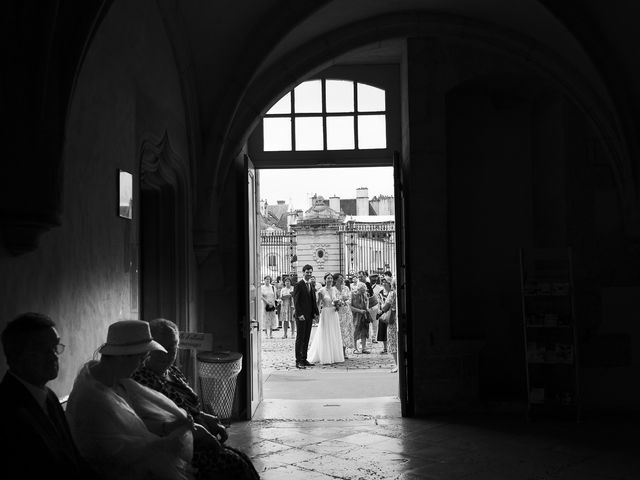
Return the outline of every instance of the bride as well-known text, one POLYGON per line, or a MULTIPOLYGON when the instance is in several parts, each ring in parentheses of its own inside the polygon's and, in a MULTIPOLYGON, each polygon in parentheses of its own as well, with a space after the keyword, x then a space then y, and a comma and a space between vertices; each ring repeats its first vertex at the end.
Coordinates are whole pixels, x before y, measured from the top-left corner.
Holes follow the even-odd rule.
POLYGON ((333 277, 330 272, 324 276, 325 286, 318 291, 318 305, 320 312, 319 324, 316 331, 308 353, 310 362, 318 362, 325 364, 344 362, 343 348, 339 316, 338 311, 340 307, 340 297, 336 289, 333 285, 333 277))

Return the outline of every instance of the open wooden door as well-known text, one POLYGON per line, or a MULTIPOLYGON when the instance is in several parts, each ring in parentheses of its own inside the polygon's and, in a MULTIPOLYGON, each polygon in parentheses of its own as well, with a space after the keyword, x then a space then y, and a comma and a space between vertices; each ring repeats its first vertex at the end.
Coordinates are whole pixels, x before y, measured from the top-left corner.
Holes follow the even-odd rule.
POLYGON ((248 357, 246 364, 250 370, 247 374, 247 392, 249 419, 253 416, 263 398, 261 360, 261 333, 258 315, 258 295, 260 291, 260 282, 258 273, 259 261, 257 209, 259 186, 257 173, 249 157, 245 154, 245 171, 247 172, 245 198, 245 208, 247 225, 245 242, 247 281, 247 302, 245 311, 247 315, 248 329, 246 350, 248 357))
POLYGON ((412 398, 411 343, 408 338, 408 334, 411 330, 410 326, 411 320, 408 314, 407 268, 406 249, 406 240, 405 205, 405 187, 399 152, 394 152, 394 183, 395 205, 396 251, 396 261, 397 269, 396 278, 397 284, 398 352, 399 382, 402 417, 413 416, 414 411, 412 398))

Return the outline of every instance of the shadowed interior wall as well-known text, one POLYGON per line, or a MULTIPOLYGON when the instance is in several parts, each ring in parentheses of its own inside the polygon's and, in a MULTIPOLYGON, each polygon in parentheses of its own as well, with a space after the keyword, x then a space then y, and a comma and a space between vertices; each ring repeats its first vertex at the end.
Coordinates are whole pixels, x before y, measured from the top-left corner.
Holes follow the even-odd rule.
MULTIPOLYGON (((4 297, 0 305, 0 327, 23 311, 37 311, 50 315, 57 322, 61 340, 68 347, 60 359, 60 375, 50 385, 59 396, 68 395, 78 369, 105 340, 108 325, 115 320, 137 317, 131 286, 132 247, 137 241, 139 211, 135 211, 131 222, 117 217, 117 168, 126 170, 134 174, 134 202, 138 203, 139 149, 143 138, 149 136, 161 138, 165 131, 171 136, 173 148, 181 159, 187 159, 184 113, 175 66, 170 47, 154 2, 148 1, 116 2, 97 31, 81 69, 68 115, 64 161, 64 208, 61 226, 44 235, 38 250, 20 257, 0 257, 0 289, 4 297), (152 101, 150 109, 141 110, 137 97, 143 91, 152 101)), ((6 365, 2 354, 0 368, 4 374, 6 365)))
POLYGON ((519 248, 528 244, 531 236, 531 141, 531 101, 497 87, 492 91, 458 91, 447 97, 449 230, 451 277, 451 335, 453 339, 480 339, 484 341, 480 356, 480 396, 517 399, 523 391, 519 264, 519 248))

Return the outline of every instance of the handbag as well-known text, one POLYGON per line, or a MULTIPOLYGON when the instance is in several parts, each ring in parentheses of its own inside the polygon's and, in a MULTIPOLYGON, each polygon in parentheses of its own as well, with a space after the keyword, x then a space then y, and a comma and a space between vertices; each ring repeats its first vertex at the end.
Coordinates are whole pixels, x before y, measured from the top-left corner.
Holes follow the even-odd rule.
POLYGON ((274 305, 268 304, 265 306, 265 310, 268 312, 273 311, 277 308, 274 305))
POLYGON ((396 311, 391 309, 387 312, 389 312, 388 322, 387 323, 388 325, 392 325, 396 323, 396 311))

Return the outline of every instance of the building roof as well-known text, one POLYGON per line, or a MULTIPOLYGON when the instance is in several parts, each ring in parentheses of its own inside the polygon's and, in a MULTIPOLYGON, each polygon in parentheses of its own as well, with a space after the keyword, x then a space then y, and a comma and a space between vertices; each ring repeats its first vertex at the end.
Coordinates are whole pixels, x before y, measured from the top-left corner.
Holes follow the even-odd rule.
MULTIPOLYGON (((357 206, 356 199, 340 199, 340 206, 341 212, 347 215, 356 215, 357 211, 357 206)), ((372 206, 370 201, 368 206, 369 210, 369 215, 376 215, 376 213, 372 206)), ((325 204, 329 206, 329 200, 325 200, 325 204)))
POLYGON ((349 215, 345 217, 344 221, 345 223, 351 221, 358 223, 376 223, 395 222, 395 215, 373 215, 360 216, 354 215, 349 215))

